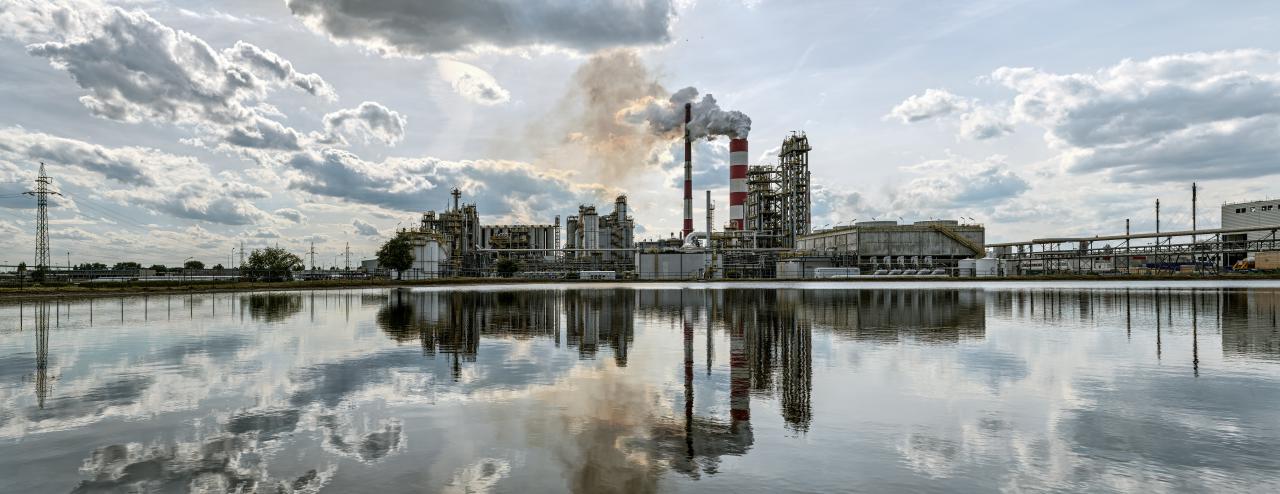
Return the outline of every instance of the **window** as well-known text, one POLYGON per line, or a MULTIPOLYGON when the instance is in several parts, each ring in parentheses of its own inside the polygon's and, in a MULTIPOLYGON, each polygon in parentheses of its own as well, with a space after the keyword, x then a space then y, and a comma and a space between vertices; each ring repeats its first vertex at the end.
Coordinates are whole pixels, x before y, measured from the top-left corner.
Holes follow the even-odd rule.
POLYGON ((1255 212, 1257 211, 1257 207, 1251 207, 1249 208, 1251 212, 1255 212))
POLYGON ((1272 205, 1265 205, 1267 206, 1262 206, 1262 211, 1270 211, 1274 208, 1273 207, 1272 205))

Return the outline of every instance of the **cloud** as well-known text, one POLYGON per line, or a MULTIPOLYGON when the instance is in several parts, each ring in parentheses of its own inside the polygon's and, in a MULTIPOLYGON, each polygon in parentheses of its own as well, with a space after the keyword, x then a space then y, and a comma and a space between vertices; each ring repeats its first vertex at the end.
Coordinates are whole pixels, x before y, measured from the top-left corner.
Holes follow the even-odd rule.
POLYGON ((389 158, 377 163, 366 161, 354 154, 340 149, 326 149, 319 152, 296 153, 284 161, 282 176, 291 189, 354 203, 383 207, 394 210, 415 212, 444 206, 448 200, 448 189, 459 187, 465 196, 479 203, 482 215, 501 215, 516 211, 516 202, 530 205, 532 211, 546 210, 550 207, 571 207, 581 200, 587 199, 576 186, 563 177, 522 162, 481 160, 469 161, 450 161, 433 158, 389 158))
POLYGON ((330 101, 337 101, 337 96, 332 87, 317 74, 311 73, 300 73, 294 69, 292 63, 284 59, 273 52, 242 41, 237 41, 234 46, 224 52, 229 60, 246 66, 258 76, 270 80, 282 81, 311 95, 320 97, 330 101))
POLYGON ((267 117, 279 112, 263 101, 269 93, 280 87, 291 87, 330 101, 336 97, 331 87, 318 75, 296 72, 291 63, 272 52, 242 41, 223 51, 217 51, 192 34, 170 28, 140 10, 130 11, 93 2, 59 0, 51 2, 22 2, 4 13, 4 21, 25 27, 6 27, 0 34, 28 43, 28 53, 49 59, 54 66, 65 71, 88 93, 79 100, 95 116, 125 122, 157 121, 188 126, 218 135, 234 146, 273 149, 298 149, 298 137, 294 131, 267 117))
POLYGON ((1276 131, 1280 126, 1280 54, 1255 49, 1162 56, 1140 61, 1127 60, 1092 74, 1055 74, 1028 68, 1000 68, 993 72, 992 79, 1015 91, 1013 117, 1045 127, 1049 146, 1062 151, 1061 158, 1069 171, 1080 173, 1107 171, 1118 179, 1128 181, 1179 180, 1185 177, 1222 178, 1276 174, 1276 131))
POLYGON ((672 0, 623 0, 528 2, 497 0, 439 0, 428 2, 412 0, 389 0, 373 4, 334 0, 286 0, 287 7, 311 29, 339 43, 353 43, 387 56, 414 56, 495 49, 554 48, 586 53, 609 48, 663 44, 669 41, 675 14, 672 0))
POLYGON ((296 209, 290 208, 283 208, 273 211, 275 215, 295 223, 301 223, 306 220, 306 216, 296 209))
POLYGON ((893 108, 886 117, 898 119, 903 123, 913 123, 933 119, 940 118, 967 111, 971 103, 966 99, 945 90, 933 89, 927 89, 923 94, 911 96, 893 108))
POLYGON ((395 145, 403 139, 406 120, 404 116, 376 102, 365 101, 355 108, 341 110, 326 114, 323 118, 326 136, 320 142, 337 143, 345 143, 343 136, 359 137, 367 142, 371 138, 376 139, 387 145, 395 145))
POLYGON ((1015 92, 1011 102, 988 106, 933 88, 898 105, 889 115, 906 123, 960 114, 960 136, 972 139, 986 139, 1010 133, 1015 123, 1044 127, 1046 143, 1064 169, 1073 174, 1103 173, 1120 182, 1143 183, 1267 176, 1280 173, 1280 141, 1274 137, 1280 134, 1280 53, 1261 49, 1176 54, 1141 60, 1125 60, 1097 72, 1059 74, 1028 67, 1000 67, 987 79, 1015 92))
POLYGON ((953 156, 946 159, 929 161, 907 168, 908 171, 924 174, 910 181, 896 193, 893 202, 894 207, 900 210, 935 211, 964 207, 982 207, 991 206, 1019 195, 1030 188, 1029 182, 1010 170, 1003 156, 992 156, 980 161, 972 161, 953 156))
POLYGON ((365 236, 378 236, 379 232, 375 226, 359 219, 355 219, 352 224, 357 234, 365 236))
POLYGON ((482 105, 491 106, 508 102, 510 98, 510 93, 498 84, 495 78, 487 72, 475 66, 461 62, 441 58, 437 63, 441 79, 450 84, 455 92, 469 101, 482 105))
POLYGON ((81 141, 53 136, 48 134, 29 132, 20 128, 11 127, 0 129, 0 156, 16 162, 46 162, 73 166, 123 184, 148 186, 156 184, 156 176, 167 171, 189 170, 200 165, 193 159, 166 154, 153 149, 135 147, 109 148, 81 141))
POLYGON ((59 182, 86 187, 96 194, 111 198, 123 205, 141 206, 174 217, 234 225, 249 224, 266 215, 251 204, 249 200, 269 198, 270 194, 261 187, 237 181, 232 176, 214 177, 205 163, 190 157, 179 156, 144 147, 124 147, 112 148, 12 127, 0 129, 0 160, 21 163, 46 162, 51 168, 50 173, 62 177, 59 182), (123 188, 111 188, 110 183, 121 184, 123 188))
POLYGON ((927 89, 923 94, 911 96, 895 107, 884 118, 888 120, 897 120, 905 124, 916 123, 931 120, 942 120, 956 118, 960 120, 959 136, 971 140, 982 140, 996 138, 1012 133, 1013 128, 1007 108, 982 105, 975 100, 958 96, 946 90, 934 89, 927 89))

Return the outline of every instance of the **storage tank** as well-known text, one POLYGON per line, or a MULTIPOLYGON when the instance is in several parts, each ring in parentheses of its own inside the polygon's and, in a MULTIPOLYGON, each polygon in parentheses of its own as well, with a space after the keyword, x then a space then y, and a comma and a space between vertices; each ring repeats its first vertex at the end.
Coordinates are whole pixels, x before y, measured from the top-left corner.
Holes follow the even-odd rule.
POLYGON ((995 277, 999 276, 999 266, 998 259, 990 258, 984 258, 975 260, 975 272, 977 277, 995 277))
POLYGON ((958 266, 957 275, 960 277, 972 277, 975 275, 976 267, 976 259, 963 259, 958 262, 958 266))

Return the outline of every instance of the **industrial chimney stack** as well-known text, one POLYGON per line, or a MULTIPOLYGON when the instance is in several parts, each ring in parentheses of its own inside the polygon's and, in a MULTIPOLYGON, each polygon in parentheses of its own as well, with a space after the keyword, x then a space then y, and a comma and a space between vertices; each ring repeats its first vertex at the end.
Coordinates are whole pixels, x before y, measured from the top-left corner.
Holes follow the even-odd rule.
POLYGON ((684 108, 685 112, 684 123, 684 205, 683 217, 682 238, 686 238, 693 230, 692 201, 692 173, 691 152, 692 142, 690 136, 689 125, 691 121, 691 103, 686 103, 684 108))
POLYGON ((743 230, 745 226, 744 222, 745 216, 745 203, 747 198, 748 144, 747 139, 730 139, 730 152, 729 169, 730 177, 730 219, 729 228, 733 230, 743 230))

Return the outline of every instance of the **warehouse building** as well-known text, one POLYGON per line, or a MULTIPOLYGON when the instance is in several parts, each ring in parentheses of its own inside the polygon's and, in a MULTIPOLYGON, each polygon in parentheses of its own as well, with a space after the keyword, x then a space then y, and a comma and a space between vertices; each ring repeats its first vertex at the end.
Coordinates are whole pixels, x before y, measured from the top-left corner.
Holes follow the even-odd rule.
MULTIPOLYGON (((1246 228, 1256 228, 1280 225, 1280 199, 1223 204, 1221 210, 1221 224, 1223 229, 1246 228)), ((1232 242, 1243 244, 1265 240, 1276 240, 1272 231, 1261 230, 1244 233, 1226 234, 1222 236, 1223 243, 1232 242)), ((1248 256, 1254 256, 1258 253, 1257 244, 1249 245, 1247 253, 1240 252, 1228 254, 1223 263, 1228 266, 1248 256)))
POLYGON ((961 224, 953 220, 931 220, 899 225, 896 221, 868 221, 798 236, 796 248, 799 254, 849 258, 855 265, 864 269, 916 269, 928 267, 953 267, 962 259, 985 257, 985 229, 982 225, 961 224))

